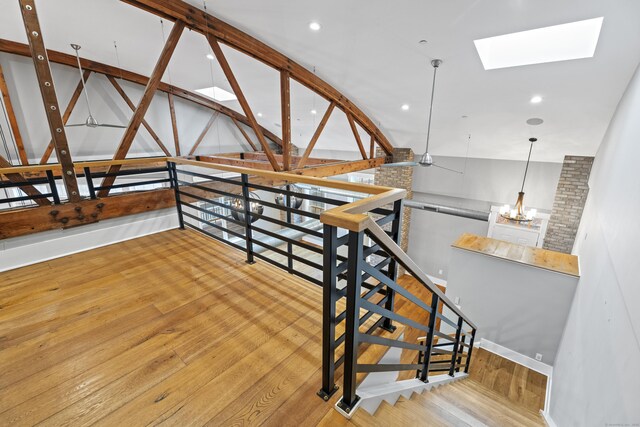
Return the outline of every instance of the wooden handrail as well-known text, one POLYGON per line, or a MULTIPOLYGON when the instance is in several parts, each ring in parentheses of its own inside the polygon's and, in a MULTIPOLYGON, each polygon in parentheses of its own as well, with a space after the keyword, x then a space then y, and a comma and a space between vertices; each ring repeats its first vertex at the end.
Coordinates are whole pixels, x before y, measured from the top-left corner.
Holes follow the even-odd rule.
MULTIPOLYGON (((109 166, 114 165, 127 166, 149 164, 162 162, 166 162, 169 158, 165 157, 155 157, 151 158, 145 157, 147 158, 114 160, 106 160, 79 162, 74 162, 74 168, 94 167, 109 166)), ((60 164, 46 164, 42 165, 18 166, 7 168, 0 168, 0 174, 4 175, 9 174, 16 173, 20 174, 25 173, 43 172, 49 170, 54 172, 58 172, 62 169, 60 164)))

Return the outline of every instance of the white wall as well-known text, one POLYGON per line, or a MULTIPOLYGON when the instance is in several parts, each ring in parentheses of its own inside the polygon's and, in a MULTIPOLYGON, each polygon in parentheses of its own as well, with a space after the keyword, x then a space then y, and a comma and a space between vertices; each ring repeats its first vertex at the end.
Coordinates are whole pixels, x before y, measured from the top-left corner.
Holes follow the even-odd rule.
POLYGON ((640 169, 637 162, 640 156, 640 70, 637 71, 620 103, 596 157, 590 180, 590 191, 574 250, 579 255, 582 273, 556 361, 551 398, 551 416, 558 426, 638 425, 640 421, 640 279, 640 265, 638 261, 638 245, 640 241, 640 224, 636 215, 640 210, 640 169))
MULTIPOLYGON (((518 191, 520 190, 526 162, 470 158, 469 159, 437 156, 434 161, 446 167, 465 172, 461 175, 434 168, 415 167, 413 181, 414 199, 444 205, 489 212, 491 205, 515 204, 518 191)), ((444 279, 448 278, 451 250, 450 245, 464 232, 486 236, 488 229, 488 223, 479 221, 418 210, 413 210, 411 222, 408 253, 427 274, 444 279)), ((562 164, 556 163, 531 162, 525 188, 525 205, 543 211, 551 211, 562 164)))

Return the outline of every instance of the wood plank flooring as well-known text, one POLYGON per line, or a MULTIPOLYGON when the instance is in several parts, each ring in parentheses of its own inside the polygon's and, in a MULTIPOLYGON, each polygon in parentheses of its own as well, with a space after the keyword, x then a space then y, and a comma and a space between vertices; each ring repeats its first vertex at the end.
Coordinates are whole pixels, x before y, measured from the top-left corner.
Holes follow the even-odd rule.
POLYGON ((262 262, 248 266, 243 254, 192 231, 172 230, 6 272, 0 276, 0 425, 74 425, 134 426, 154 424, 173 425, 316 425, 335 410, 316 396, 321 383, 321 289, 262 262))

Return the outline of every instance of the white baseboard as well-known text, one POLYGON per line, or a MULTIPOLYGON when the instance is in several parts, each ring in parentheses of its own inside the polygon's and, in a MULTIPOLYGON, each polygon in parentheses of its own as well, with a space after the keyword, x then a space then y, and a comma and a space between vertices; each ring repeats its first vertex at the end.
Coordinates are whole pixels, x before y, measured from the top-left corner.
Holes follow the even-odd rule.
POLYGON ((162 210, 101 221, 97 223, 63 230, 54 230, 0 241, 0 272, 9 270, 53 259, 72 254, 164 231, 178 227, 178 219, 175 209, 162 210))
POLYGON ((547 410, 546 411, 540 410, 540 414, 543 416, 544 420, 548 427, 557 427, 556 423, 554 421, 551 417, 547 410))
POLYGON ((544 363, 495 343, 482 338, 480 342, 479 347, 526 367, 542 374, 548 377, 552 376, 553 367, 544 363))

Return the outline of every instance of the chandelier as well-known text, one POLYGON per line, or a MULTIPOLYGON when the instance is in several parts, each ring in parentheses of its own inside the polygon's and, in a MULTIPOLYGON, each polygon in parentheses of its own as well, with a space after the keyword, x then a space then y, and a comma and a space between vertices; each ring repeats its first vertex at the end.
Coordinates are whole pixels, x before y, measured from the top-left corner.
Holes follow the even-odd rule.
POLYGON ((500 215, 504 218, 508 220, 523 223, 532 221, 535 217, 537 213, 537 209, 532 209, 526 210, 524 204, 524 188, 531 156, 533 144, 538 139, 534 138, 528 139, 531 143, 523 180, 521 190, 518 194, 517 200, 514 208, 512 209, 510 205, 506 204, 500 208, 500 215))
MULTIPOLYGON (((295 195, 295 193, 300 193, 303 191, 297 186, 292 184, 290 185, 286 185, 280 189, 288 190, 292 193, 289 197, 289 201, 290 207, 295 209, 299 209, 304 201, 304 198, 295 195)), ((287 198, 285 194, 281 193, 275 196, 275 201, 277 205, 283 206, 287 206, 287 198)))
MULTIPOLYGON (((260 219, 260 217, 264 212, 264 206, 258 202, 254 201, 249 201, 249 215, 250 223, 253 223, 260 219)), ((240 199, 235 199, 232 203, 233 210, 231 210, 231 214, 234 219, 244 222, 245 221, 244 206, 244 200, 240 199)), ((250 198, 260 200, 260 198, 254 191, 249 193, 250 198)))

